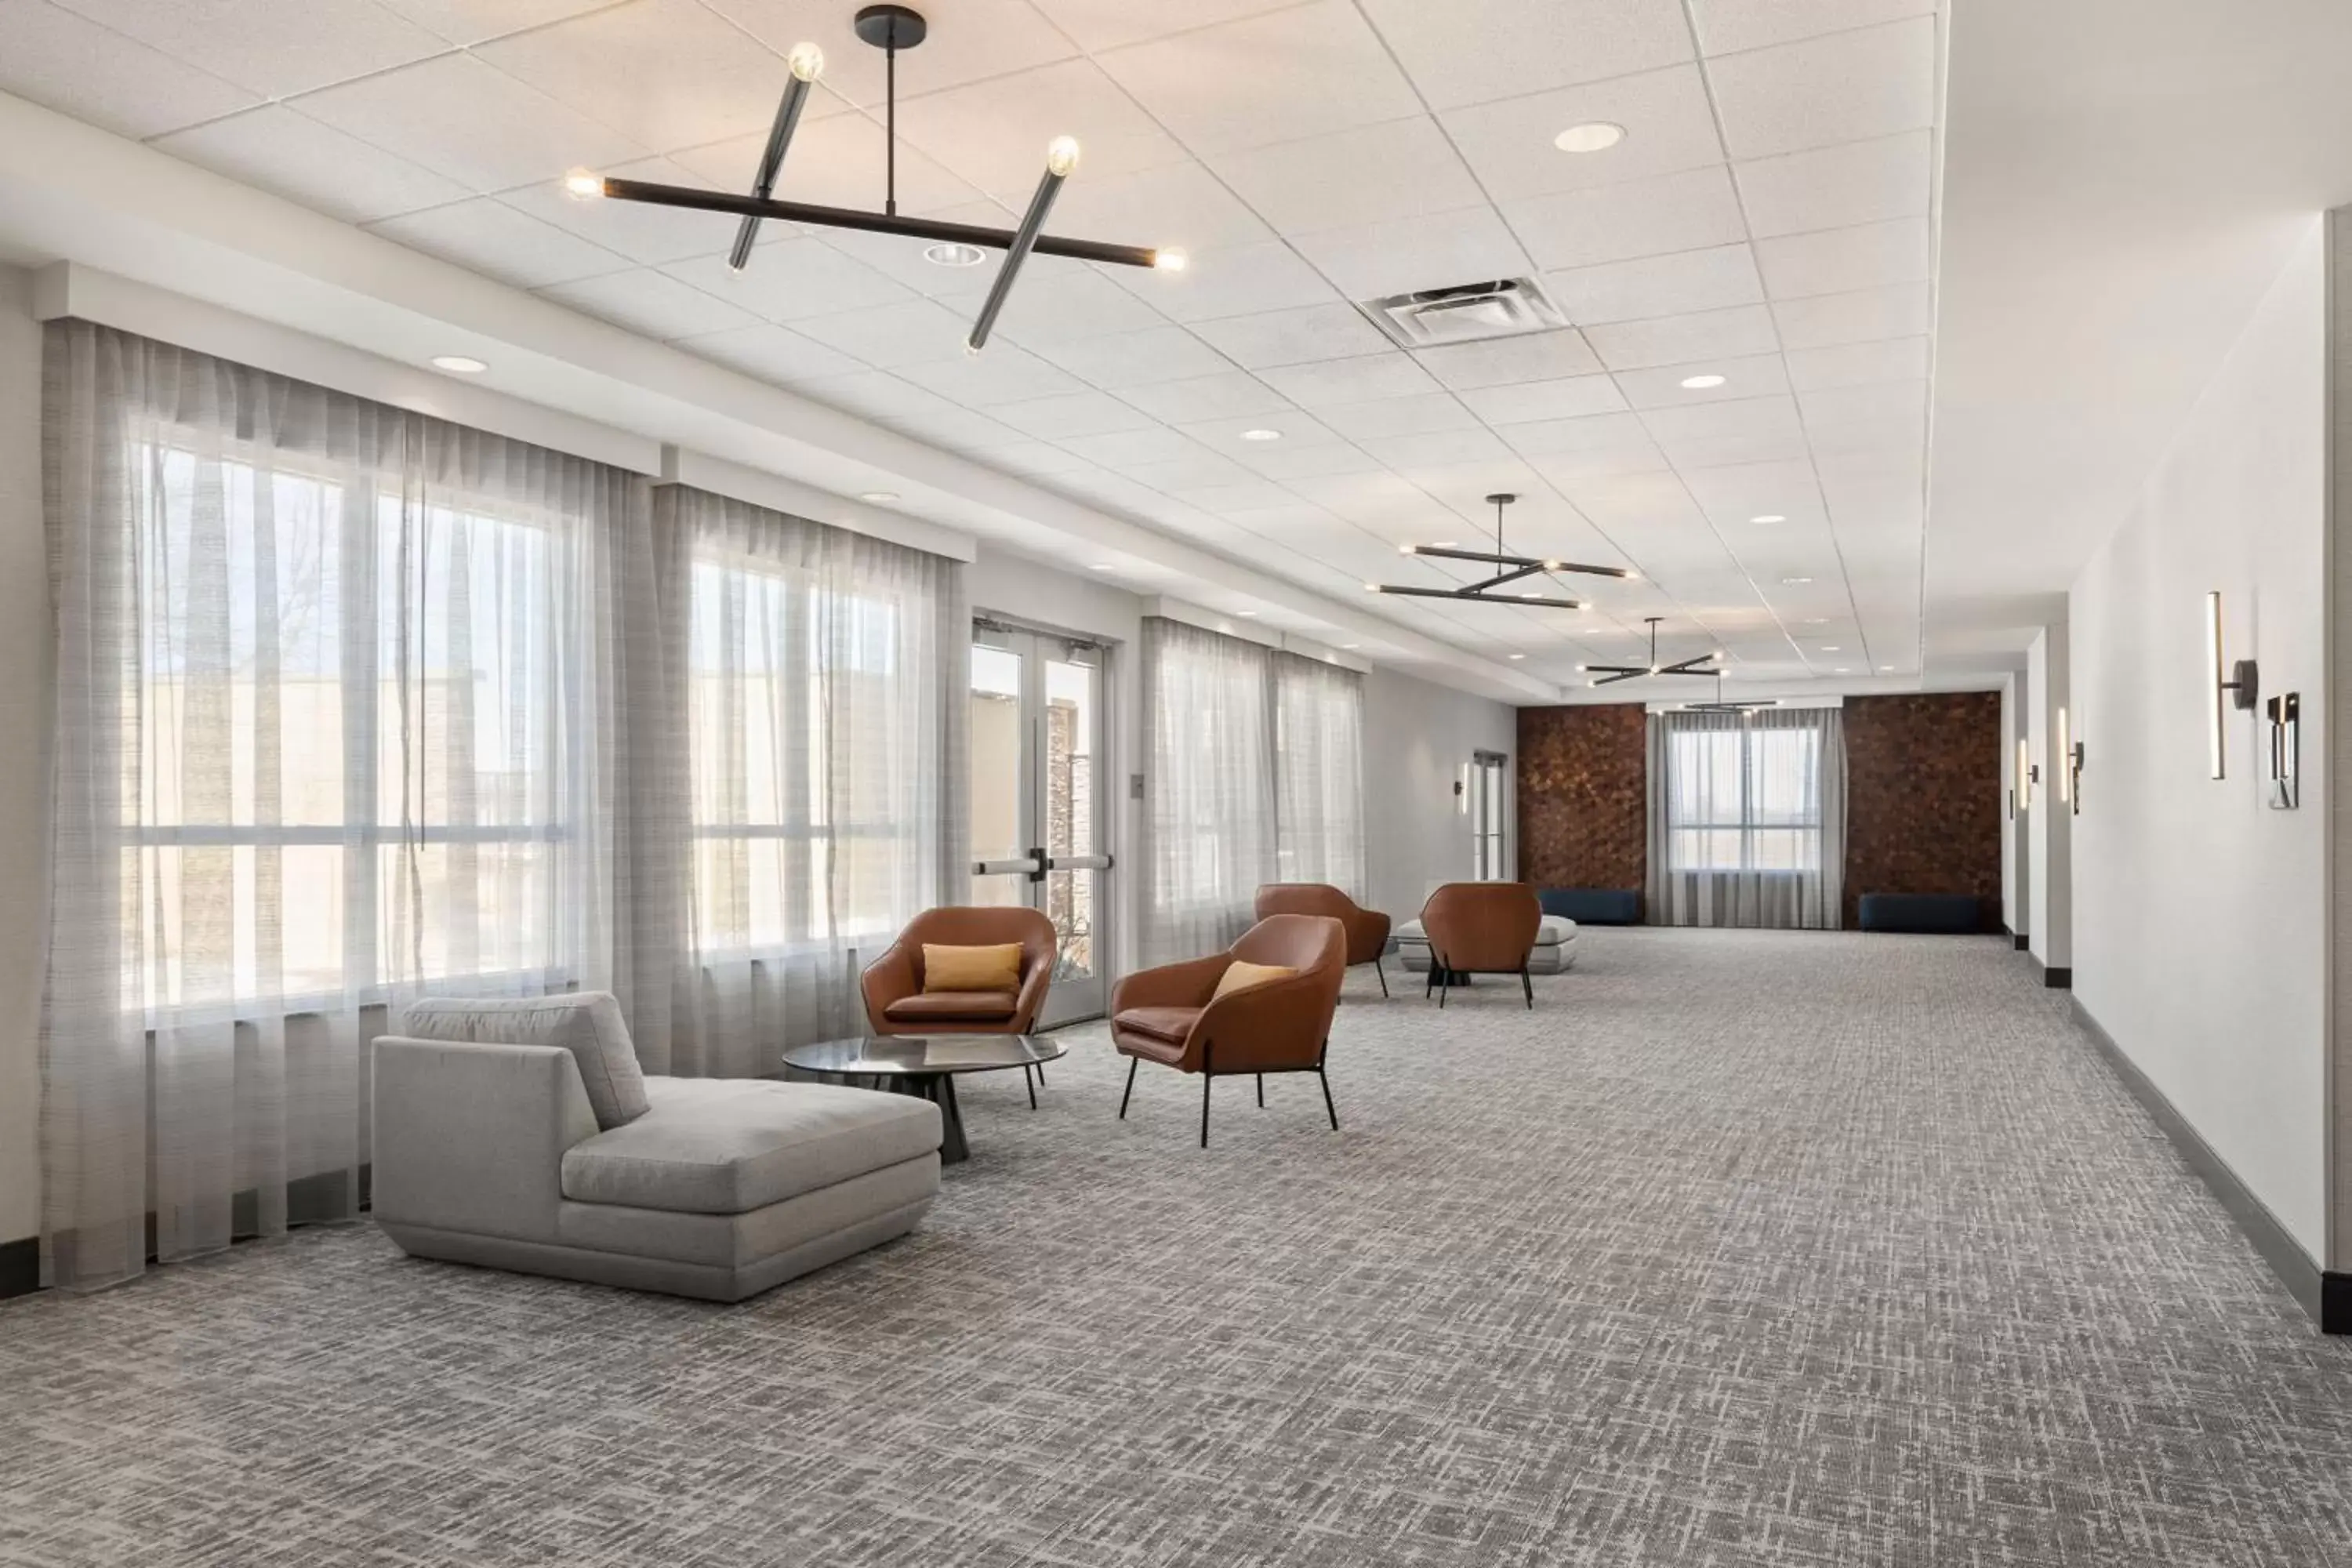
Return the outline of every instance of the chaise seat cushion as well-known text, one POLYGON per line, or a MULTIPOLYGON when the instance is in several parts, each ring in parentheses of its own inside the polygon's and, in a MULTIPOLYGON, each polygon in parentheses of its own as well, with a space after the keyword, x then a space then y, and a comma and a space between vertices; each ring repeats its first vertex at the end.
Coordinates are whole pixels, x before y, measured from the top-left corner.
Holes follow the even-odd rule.
POLYGON ((1012 1018, 1017 1010, 1017 994, 1011 991, 995 992, 931 992, 910 994, 890 1003, 885 1010, 886 1021, 935 1024, 949 1022, 997 1023, 1012 1018))
POLYGON ((1204 1008, 1175 1006, 1142 1006, 1121 1011, 1114 1019, 1115 1027, 1178 1046, 1183 1045, 1204 1008))
POLYGON ((562 1157, 561 1193, 569 1201, 694 1214, 740 1215, 936 1152, 942 1139, 938 1108, 923 1099, 824 1085, 759 1080, 646 1079, 649 1110, 635 1121, 574 1143, 562 1157))

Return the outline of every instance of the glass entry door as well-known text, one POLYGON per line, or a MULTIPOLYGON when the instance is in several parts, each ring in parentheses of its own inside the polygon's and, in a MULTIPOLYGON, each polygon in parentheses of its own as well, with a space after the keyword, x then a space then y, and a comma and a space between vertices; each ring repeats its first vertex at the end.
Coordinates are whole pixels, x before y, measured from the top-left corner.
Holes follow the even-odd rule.
POLYGON ((1473 880, 1497 881, 1513 879, 1513 872, 1507 863, 1507 825, 1506 773, 1508 758, 1498 752, 1475 751, 1466 782, 1465 802, 1471 826, 1474 850, 1473 880))
POLYGON ((1034 906, 1051 918, 1059 938, 1059 965, 1039 1024, 1044 1027, 1099 1016, 1107 1009, 1108 881, 1113 863, 1108 850, 1106 765, 1103 647, 1052 635, 977 622, 971 659, 970 730, 972 904, 1034 906))

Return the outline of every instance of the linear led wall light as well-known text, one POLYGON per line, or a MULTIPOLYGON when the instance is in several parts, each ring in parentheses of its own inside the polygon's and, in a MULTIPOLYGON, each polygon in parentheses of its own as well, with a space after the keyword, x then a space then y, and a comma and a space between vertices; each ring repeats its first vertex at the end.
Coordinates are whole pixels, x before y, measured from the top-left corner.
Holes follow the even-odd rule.
POLYGON ((1503 547, 1503 510, 1518 498, 1513 493, 1497 492, 1483 498, 1496 510, 1496 543, 1493 552, 1466 550, 1448 544, 1400 545, 1401 554, 1476 563, 1496 568, 1496 575, 1457 587, 1441 588, 1396 584, 1366 584, 1367 590, 1377 594, 1581 610, 1589 606, 1584 601, 1532 591, 1494 592, 1505 585, 1540 574, 1570 573, 1628 580, 1636 575, 1631 570, 1507 553, 1503 547))
POLYGON ((2209 757, 2209 776, 2216 781, 2226 777, 2226 739, 2223 692, 2231 693, 2231 705, 2243 710, 2252 710, 2259 701, 2259 677, 2256 660, 2245 659, 2224 665, 2221 595, 2211 591, 2206 598, 2207 688, 2209 757))
POLYGON ((790 73, 751 193, 741 195, 603 176, 585 169, 572 170, 562 181, 566 194, 582 200, 602 198, 734 215, 741 219, 727 263, 737 273, 748 267, 761 222, 771 220, 893 235, 936 244, 970 246, 1005 251, 1007 258, 966 342, 969 353, 982 348, 1023 263, 1032 251, 1094 262, 1175 271, 1183 269, 1187 259, 1182 250, 1061 238, 1040 232, 1058 188, 1078 164, 1078 142, 1069 136, 1056 137, 1047 147, 1045 174, 1018 228, 1012 229, 904 217, 898 213, 895 191, 895 61, 898 51, 921 44, 928 31, 922 16, 903 5, 874 5, 857 12, 855 26, 860 39, 885 51, 887 61, 885 205, 879 213, 773 199, 773 191, 812 88, 824 68, 823 51, 812 42, 796 46, 788 56, 790 73))
POLYGON ((2016 783, 2018 807, 2021 812, 2030 811, 2032 806, 2032 786, 2036 775, 2031 763, 2029 740, 2021 735, 2017 743, 2016 783))
POLYGON ((2059 801, 2063 804, 2070 804, 2072 799, 2069 761, 2071 754, 2067 710, 2062 706, 2056 711, 2057 753, 2060 759, 2058 780, 2059 801))

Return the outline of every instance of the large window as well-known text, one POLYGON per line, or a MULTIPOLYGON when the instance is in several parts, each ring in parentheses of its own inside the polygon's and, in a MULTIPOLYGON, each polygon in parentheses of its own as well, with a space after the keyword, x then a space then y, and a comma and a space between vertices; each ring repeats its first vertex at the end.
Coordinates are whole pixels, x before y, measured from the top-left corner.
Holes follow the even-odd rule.
POLYGON ((1750 723, 1733 729, 1671 734, 1668 856, 1673 868, 1684 870, 1791 872, 1818 869, 1822 856, 1822 732, 1816 729, 1761 729, 1750 723))

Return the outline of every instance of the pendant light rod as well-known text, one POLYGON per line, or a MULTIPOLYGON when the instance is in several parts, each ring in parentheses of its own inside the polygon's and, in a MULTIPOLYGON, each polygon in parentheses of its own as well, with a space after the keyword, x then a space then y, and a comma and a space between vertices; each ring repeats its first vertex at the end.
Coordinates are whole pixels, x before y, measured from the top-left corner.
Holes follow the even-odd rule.
POLYGON ((1465 550, 1450 545, 1401 545, 1403 555, 1474 562, 1497 568, 1496 574, 1475 583, 1446 588, 1367 584, 1368 591, 1402 596, 1453 599, 1539 607, 1586 609, 1590 605, 1579 599, 1529 591, 1498 594, 1492 591, 1537 574, 1571 573, 1632 581, 1638 574, 1628 569, 1578 563, 1563 560, 1510 554, 1504 550, 1504 510, 1518 498, 1513 493, 1498 492, 1483 498, 1496 508, 1495 549, 1490 552, 1465 550))
POLYGON ((1663 665, 1656 660, 1657 628, 1663 616, 1643 617, 1650 629, 1651 662, 1644 666, 1587 664, 1577 667, 1580 672, 1599 676, 1589 683, 1592 689, 1645 676, 1677 676, 1720 677, 1719 662, 1726 657, 1720 650, 1663 665))
POLYGON ((1066 178, 1076 169, 1080 155, 1078 143, 1071 137, 1057 137, 1048 147, 1047 166, 1027 208, 966 342, 966 353, 977 353, 984 347, 997 317, 1026 258, 1037 243, 1042 226, 1066 178))
MULTIPOLYGON (((752 195, 761 200, 770 199, 814 82, 821 74, 824 64, 822 51, 814 43, 796 46, 788 58, 790 76, 756 174, 752 195)), ((761 218, 747 215, 742 220, 727 262, 730 270, 741 272, 748 264, 761 218)))
MULTIPOLYGON (((1009 251, 1017 236, 1014 230, 869 212, 580 173, 567 177, 566 187, 575 195, 614 199, 650 205, 886 234, 934 241, 958 242, 1009 251)), ((1036 253, 1123 266, 1176 271, 1185 264, 1182 251, 1060 237, 1040 234, 1030 246, 1036 253)))

